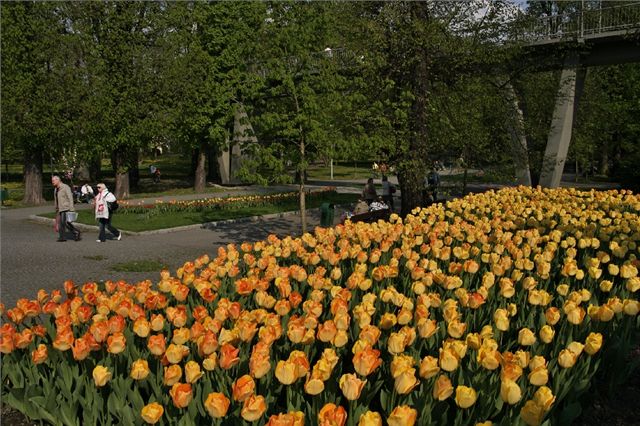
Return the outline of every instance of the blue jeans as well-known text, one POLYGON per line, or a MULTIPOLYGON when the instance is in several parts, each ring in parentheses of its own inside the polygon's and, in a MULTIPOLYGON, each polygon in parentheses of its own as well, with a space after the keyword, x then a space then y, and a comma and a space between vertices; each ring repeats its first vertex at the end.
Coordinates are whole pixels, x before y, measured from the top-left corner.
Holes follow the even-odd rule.
POLYGON ((117 238, 120 234, 120 233, 121 232, 111 225, 111 217, 107 218, 99 218, 99 239, 104 242, 106 240, 105 229, 106 227, 113 235, 113 236, 117 238))

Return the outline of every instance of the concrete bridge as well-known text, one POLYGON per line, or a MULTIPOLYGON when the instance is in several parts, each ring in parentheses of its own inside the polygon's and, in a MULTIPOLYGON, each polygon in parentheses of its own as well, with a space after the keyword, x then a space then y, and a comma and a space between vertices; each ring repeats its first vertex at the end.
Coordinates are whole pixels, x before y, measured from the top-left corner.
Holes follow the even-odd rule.
MULTIPOLYGON (((594 9, 582 9, 575 12, 559 15, 543 17, 520 22, 514 40, 525 43, 527 55, 538 60, 544 57, 540 67, 562 68, 551 126, 544 156, 540 179, 540 186, 554 188, 559 186, 571 140, 573 126, 588 67, 633 62, 640 62, 640 1, 594 9), (551 64, 559 59, 557 53, 560 48, 564 55, 560 57, 562 64, 551 64)), ((520 169, 517 174, 521 184, 531 185, 531 180, 527 164, 520 164, 520 169)), ((527 142, 514 131, 514 143, 520 147, 527 142)), ((517 117, 521 119, 522 113, 514 102, 517 117)))

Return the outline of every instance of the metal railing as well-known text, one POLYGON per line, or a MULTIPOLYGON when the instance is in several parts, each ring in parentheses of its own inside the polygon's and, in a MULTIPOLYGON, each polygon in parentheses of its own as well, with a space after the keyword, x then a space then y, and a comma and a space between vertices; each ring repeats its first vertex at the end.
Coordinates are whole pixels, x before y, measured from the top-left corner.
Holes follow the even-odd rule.
POLYGON ((526 18, 518 25, 519 29, 515 38, 520 41, 531 42, 555 41, 563 39, 577 39, 619 31, 632 30, 640 27, 640 1, 621 5, 592 9, 585 9, 575 12, 565 14, 533 18, 526 18))
MULTIPOLYGON (((290 72, 298 72, 300 67, 306 69, 313 73, 318 71, 325 63, 329 62, 339 68, 346 68, 352 65, 361 59, 353 52, 344 48, 329 48, 322 51, 312 53, 306 58, 306 62, 304 65, 300 58, 295 56, 287 57, 278 61, 290 72)), ((255 73, 264 78, 270 70, 267 64, 263 63, 257 63, 250 66, 250 69, 255 73)))

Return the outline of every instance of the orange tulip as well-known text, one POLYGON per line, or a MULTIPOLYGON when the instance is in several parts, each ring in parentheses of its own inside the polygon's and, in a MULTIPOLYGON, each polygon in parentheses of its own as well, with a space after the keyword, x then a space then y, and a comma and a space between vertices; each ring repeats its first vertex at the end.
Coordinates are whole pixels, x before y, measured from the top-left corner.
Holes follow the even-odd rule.
POLYGON ((154 424, 158 422, 162 417, 164 412, 164 408, 158 402, 154 402, 146 405, 141 411, 141 416, 144 421, 149 424, 154 424))
POLYGON ((16 348, 20 349, 24 349, 30 345, 34 338, 34 334, 32 330, 26 327, 23 331, 14 335, 14 343, 16 348))
POLYGON ((126 338, 122 332, 117 332, 107 338, 107 351, 112 354, 118 354, 123 352, 126 348, 126 338))
POLYGON ((86 358, 91 353, 91 348, 89 344, 85 338, 79 338, 74 341, 72 348, 72 352, 73 356, 76 361, 80 361, 86 358))
POLYGON ((149 336, 147 346, 151 353, 156 356, 160 356, 164 355, 166 348, 166 337, 162 334, 155 335, 149 336))
POLYGON ((299 411, 284 414, 272 415, 269 419, 265 426, 304 426, 304 414, 299 411))
POLYGON ((37 348, 33 350, 31 354, 32 362, 37 365, 43 363, 47 360, 48 356, 48 351, 47 346, 43 344, 39 344, 37 348))
POLYGON ((172 387, 169 393, 172 398, 173 404, 178 408, 186 408, 191 401, 193 396, 191 384, 175 383, 172 387))
POLYGON ((252 395, 243 402, 243 406, 241 410, 241 416, 244 420, 252 422, 258 420, 263 416, 267 409, 266 401, 263 396, 257 395, 252 395))
POLYGON ((353 363, 355 371, 359 374, 363 376, 367 376, 371 374, 382 364, 382 360, 380 357, 380 351, 369 348, 367 348, 355 354, 353 358, 353 363))
POLYGON ((167 386, 172 386, 179 382, 182 377, 182 369, 180 365, 170 365, 164 368, 163 383, 167 386))
POLYGON ((227 370, 239 363, 240 359, 238 356, 240 350, 235 348, 233 345, 227 343, 223 345, 220 349, 219 364, 221 368, 227 370))
POLYGON ((318 426, 344 426, 346 422, 347 418, 347 413, 345 409, 332 403, 326 403, 323 407, 318 414, 318 426))
POLYGON ((234 400, 239 402, 243 402, 247 399, 254 394, 256 387, 255 383, 252 377, 248 375, 244 375, 235 381, 232 387, 232 395, 234 400))
POLYGON ((223 418, 227 413, 228 409, 230 405, 230 400, 222 393, 215 392, 208 395, 204 404, 205 408, 210 416, 214 418, 223 418))

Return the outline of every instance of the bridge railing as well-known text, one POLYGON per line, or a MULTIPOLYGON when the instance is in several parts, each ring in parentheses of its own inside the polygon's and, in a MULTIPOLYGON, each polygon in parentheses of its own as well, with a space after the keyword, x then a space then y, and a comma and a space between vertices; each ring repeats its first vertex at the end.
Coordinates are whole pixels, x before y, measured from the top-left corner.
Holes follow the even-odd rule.
POLYGON ((603 34, 603 33, 640 28, 640 1, 626 4, 595 9, 587 9, 565 14, 532 18, 526 17, 517 23, 518 30, 515 38, 521 41, 530 42, 536 42, 553 41, 561 39, 577 39, 592 35, 603 34))

